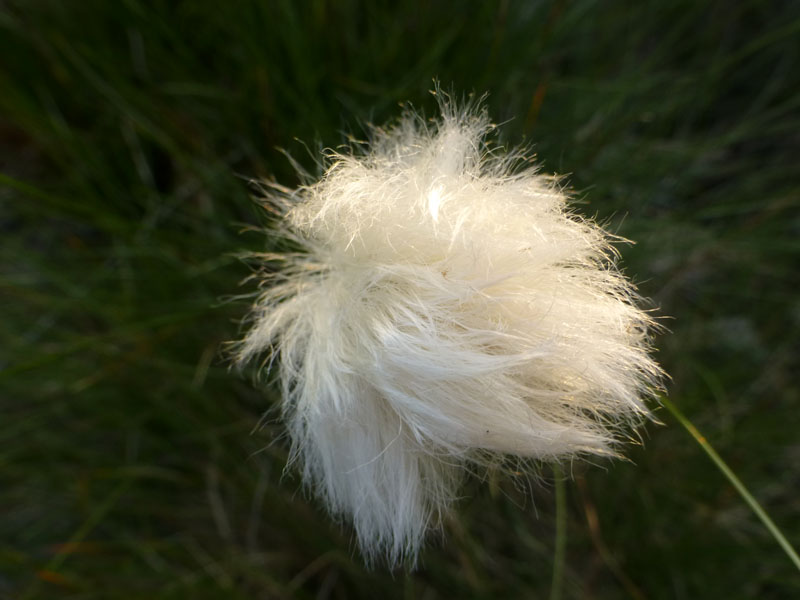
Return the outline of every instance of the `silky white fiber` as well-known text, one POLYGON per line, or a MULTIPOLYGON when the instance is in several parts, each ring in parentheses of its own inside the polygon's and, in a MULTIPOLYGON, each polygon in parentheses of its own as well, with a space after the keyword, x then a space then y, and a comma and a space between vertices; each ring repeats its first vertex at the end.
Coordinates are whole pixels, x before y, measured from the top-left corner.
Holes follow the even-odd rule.
POLYGON ((408 110, 394 126, 374 130, 369 142, 327 154, 324 176, 293 191, 272 184, 267 201, 281 219, 277 231, 296 252, 263 255, 262 292, 255 305, 246 337, 236 348, 240 363, 259 355, 279 369, 283 413, 292 443, 292 459, 302 471, 304 481, 335 515, 351 521, 366 560, 415 561, 428 529, 436 526, 456 497, 463 474, 505 455, 544 460, 614 454, 617 443, 649 413, 645 403, 659 383, 660 370, 649 354, 649 335, 654 323, 625 277, 617 270, 613 235, 569 210, 567 196, 555 178, 541 175, 521 152, 508 152, 486 140, 494 128, 481 107, 458 108, 445 99, 439 119, 429 123, 408 110))

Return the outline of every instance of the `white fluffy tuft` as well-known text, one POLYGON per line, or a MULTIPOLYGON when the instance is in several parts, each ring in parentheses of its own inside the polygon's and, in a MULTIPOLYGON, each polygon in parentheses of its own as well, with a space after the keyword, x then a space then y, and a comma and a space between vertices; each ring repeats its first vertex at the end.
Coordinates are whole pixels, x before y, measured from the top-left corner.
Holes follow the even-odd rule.
POLYGON ((567 210, 567 198, 553 178, 541 176, 517 153, 505 154, 485 141, 492 128, 483 110, 458 110, 444 103, 442 119, 430 126, 409 112, 391 130, 377 130, 364 152, 330 153, 327 170, 321 180, 293 191, 277 189, 268 199, 281 216, 280 235, 303 249, 297 253, 261 255, 271 265, 254 312, 252 328, 237 349, 241 363, 264 351, 279 357, 284 412, 293 444, 292 458, 301 465, 304 480, 334 513, 352 521, 366 560, 385 556, 391 564, 416 558, 427 530, 436 524, 455 498, 464 470, 503 454, 536 459, 561 459, 583 454, 611 454, 622 425, 636 424, 649 414, 644 401, 658 384, 661 371, 648 354, 648 331, 654 323, 639 307, 631 285, 616 269, 611 235, 567 210))

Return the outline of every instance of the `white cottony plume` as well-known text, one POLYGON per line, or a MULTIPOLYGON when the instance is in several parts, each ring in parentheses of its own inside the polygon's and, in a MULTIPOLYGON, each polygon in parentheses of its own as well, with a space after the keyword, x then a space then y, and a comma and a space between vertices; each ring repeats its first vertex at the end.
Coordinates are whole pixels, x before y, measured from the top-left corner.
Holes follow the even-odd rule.
POLYGON ((440 120, 430 125, 410 112, 388 130, 375 130, 369 143, 346 153, 329 153, 326 171, 320 180, 291 191, 274 186, 267 200, 281 218, 276 234, 291 242, 300 252, 265 255, 264 288, 255 306, 250 331, 236 349, 240 363, 264 352, 279 359, 284 413, 292 443, 292 458, 302 470, 304 481, 335 514, 351 520, 366 560, 384 557, 392 564, 416 558, 427 530, 435 526, 456 497, 463 473, 504 455, 553 461, 588 454, 610 455, 626 426, 637 424, 649 414, 645 401, 659 382, 660 370, 648 353, 648 331, 654 323, 637 305, 638 297, 616 267, 611 237, 595 224, 568 211, 567 198, 554 179, 538 174, 520 153, 504 153, 485 140, 492 127, 483 109, 459 109, 444 101, 440 120))

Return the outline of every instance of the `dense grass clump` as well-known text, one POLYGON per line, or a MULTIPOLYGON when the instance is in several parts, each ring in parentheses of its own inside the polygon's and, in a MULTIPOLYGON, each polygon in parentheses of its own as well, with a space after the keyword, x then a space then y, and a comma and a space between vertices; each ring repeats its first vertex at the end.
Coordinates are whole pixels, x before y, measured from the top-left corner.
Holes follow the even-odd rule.
POLYGON ((560 2, 373 3, 314 1, 188 2, 7 0, 0 7, 0 289, 3 309, 0 363, 0 598, 545 598, 792 598, 800 594, 800 578, 787 557, 685 431, 663 410, 664 427, 650 426, 630 463, 568 464, 567 482, 545 470, 539 483, 504 475, 471 481, 442 542, 430 545, 415 573, 364 570, 347 527, 336 525, 301 492, 294 472, 283 473, 287 449, 280 422, 261 416, 273 405, 274 390, 228 370, 222 344, 238 337, 252 287, 239 284, 250 272, 236 253, 262 250, 274 241, 252 230, 270 222, 252 199, 254 178, 296 184, 295 169, 282 150, 313 172, 317 147, 334 146, 397 114, 403 100, 433 115, 432 78, 463 92, 489 93, 488 108, 511 144, 530 143, 547 172, 567 173, 581 210, 638 243, 624 250, 626 272, 670 319, 657 358, 672 376, 670 396, 714 444, 795 546, 800 544, 800 384, 798 274, 800 259, 800 5, 795 2, 560 2))

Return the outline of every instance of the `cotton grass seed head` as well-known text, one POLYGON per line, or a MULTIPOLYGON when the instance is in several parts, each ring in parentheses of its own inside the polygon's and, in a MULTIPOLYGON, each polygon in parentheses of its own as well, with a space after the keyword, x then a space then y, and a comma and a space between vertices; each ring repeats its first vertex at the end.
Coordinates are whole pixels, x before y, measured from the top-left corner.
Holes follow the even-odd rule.
POLYGON ((584 455, 613 455, 620 440, 649 413, 645 402, 659 383, 660 370, 649 354, 648 333, 654 325, 628 280, 617 270, 613 238, 596 224, 573 213, 557 180, 543 175, 519 152, 506 152, 486 140, 494 129, 481 107, 458 108, 444 100, 440 118, 431 124, 409 111, 393 126, 373 131, 370 142, 343 152, 328 153, 325 173, 319 180, 289 191, 275 186, 266 200, 281 219, 275 234, 291 242, 298 252, 265 255, 263 291, 255 304, 247 335, 236 348, 239 363, 260 355, 279 364, 283 413, 292 443, 292 459, 300 467, 304 481, 335 515, 351 520, 366 560, 385 557, 389 563, 416 559, 427 530, 437 525, 456 497, 464 473, 505 456, 554 461, 584 455))

